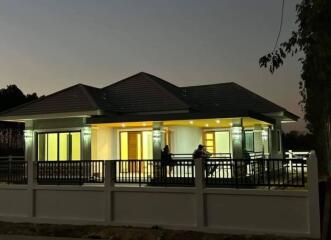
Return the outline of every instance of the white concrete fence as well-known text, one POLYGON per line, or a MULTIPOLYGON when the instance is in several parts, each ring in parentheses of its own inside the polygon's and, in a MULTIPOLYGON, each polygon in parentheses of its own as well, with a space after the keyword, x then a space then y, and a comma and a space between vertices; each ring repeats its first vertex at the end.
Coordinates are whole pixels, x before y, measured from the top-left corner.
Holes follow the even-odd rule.
POLYGON ((165 228, 236 234, 270 234, 319 238, 320 232, 317 161, 316 156, 313 152, 308 159, 308 185, 307 189, 235 189, 205 188, 204 183, 203 168, 201 160, 196 162, 196 168, 195 187, 126 187, 114 185, 111 162, 107 161, 105 167, 105 185, 59 186, 37 185, 33 179, 33 163, 28 163, 28 185, 0 185, 0 221, 66 224, 90 224, 120 226, 136 226, 151 227, 157 225, 165 228))

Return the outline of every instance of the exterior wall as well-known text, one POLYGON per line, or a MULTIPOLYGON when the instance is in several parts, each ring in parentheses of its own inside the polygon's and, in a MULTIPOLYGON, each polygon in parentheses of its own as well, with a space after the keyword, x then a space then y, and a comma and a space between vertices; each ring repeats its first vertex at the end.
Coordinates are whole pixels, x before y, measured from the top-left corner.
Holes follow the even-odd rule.
MULTIPOLYGON (((196 161, 196 187, 118 187, 112 182, 111 161, 107 162, 105 169, 106 173, 105 185, 99 186, 44 186, 36 185, 29 177, 29 184, 24 186, 10 185, 0 185, 0 221, 11 221, 68 224, 97 224, 119 226, 141 226, 150 227, 156 225, 167 228, 236 234, 271 234, 320 238, 319 214, 317 210, 319 206, 318 191, 317 160, 314 153, 308 160, 308 190, 227 189, 207 188, 203 187, 203 166, 201 161, 196 161)), ((29 167, 29 176, 34 175, 31 161, 29 167)))
POLYGON ((183 126, 172 126, 174 127, 170 127, 170 131, 172 131, 171 142, 171 147, 172 147, 171 151, 174 153, 179 153, 177 154, 184 153, 192 153, 196 149, 199 144, 202 144, 202 129, 197 127, 183 126))
POLYGON ((98 127, 96 128, 92 128, 92 136, 91 140, 92 154, 92 159, 95 160, 108 160, 112 159, 112 150, 113 150, 111 146, 117 143, 113 143, 112 138, 112 132, 114 131, 113 128, 102 127, 98 127))

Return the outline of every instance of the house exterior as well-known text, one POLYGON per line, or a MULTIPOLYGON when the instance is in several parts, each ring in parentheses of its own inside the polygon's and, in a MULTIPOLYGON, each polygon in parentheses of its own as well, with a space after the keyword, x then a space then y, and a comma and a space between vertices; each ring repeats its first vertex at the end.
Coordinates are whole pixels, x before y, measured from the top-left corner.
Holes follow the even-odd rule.
POLYGON ((281 134, 281 123, 296 121, 298 117, 279 106, 235 83, 225 83, 185 87, 179 87, 150 74, 142 72, 100 89, 99 88, 78 84, 34 101, 0 113, 0 120, 21 122, 25 122, 25 160, 53 161, 96 160, 160 159, 161 150, 165 144, 169 145, 172 153, 190 155, 199 144, 204 144, 209 152, 217 156, 227 156, 233 158, 243 158, 245 149, 252 154, 262 154, 271 158, 283 158, 283 152, 281 134))

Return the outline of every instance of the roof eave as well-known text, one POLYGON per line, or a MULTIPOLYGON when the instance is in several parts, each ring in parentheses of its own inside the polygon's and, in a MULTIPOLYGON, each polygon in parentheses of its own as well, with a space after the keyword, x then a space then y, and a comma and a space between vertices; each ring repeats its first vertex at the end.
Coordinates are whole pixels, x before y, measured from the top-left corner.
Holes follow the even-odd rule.
POLYGON ((39 114, 24 115, 0 116, 0 121, 2 121, 23 122, 31 120, 48 119, 70 118, 75 117, 90 117, 96 115, 101 115, 104 113, 100 110, 91 110, 89 111, 69 112, 59 113, 39 114))

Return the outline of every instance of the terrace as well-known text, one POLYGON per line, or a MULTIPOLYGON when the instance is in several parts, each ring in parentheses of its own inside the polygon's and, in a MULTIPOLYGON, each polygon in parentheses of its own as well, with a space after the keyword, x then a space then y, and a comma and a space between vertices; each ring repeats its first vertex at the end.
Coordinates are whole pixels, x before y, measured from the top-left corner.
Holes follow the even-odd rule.
MULTIPOLYGON (((165 164, 160 160, 117 160, 105 161, 101 160, 79 161, 33 161, 34 179, 37 184, 46 185, 81 185, 92 184, 96 185, 104 184, 106 168, 109 167, 111 172, 114 183, 118 186, 134 186, 145 187, 150 186, 195 187, 196 167, 196 163, 189 154, 174 155, 174 163, 170 166, 165 164)), ((195 160, 201 162, 203 173, 203 183, 206 187, 221 188, 260 188, 275 189, 292 187, 297 188, 302 188, 306 187, 307 169, 307 152, 297 156, 294 152, 289 152, 286 159, 271 159, 259 154, 251 155, 251 159, 233 159, 230 155, 220 154, 214 154, 211 158, 203 160, 201 159, 195 160)), ((0 163, 0 182, 11 184, 27 184, 28 164, 22 157, 2 157, 0 163)))

